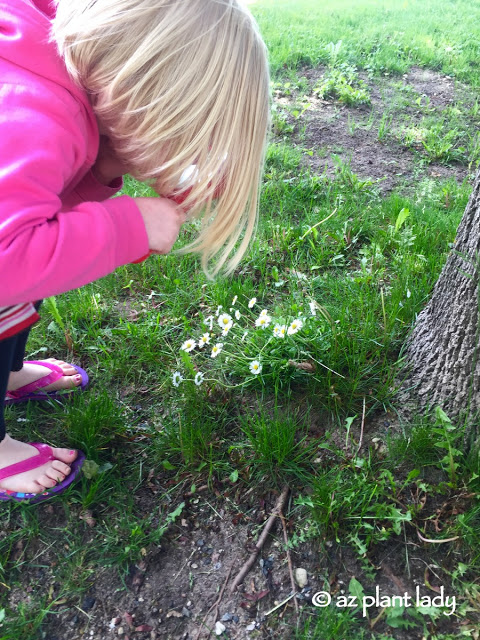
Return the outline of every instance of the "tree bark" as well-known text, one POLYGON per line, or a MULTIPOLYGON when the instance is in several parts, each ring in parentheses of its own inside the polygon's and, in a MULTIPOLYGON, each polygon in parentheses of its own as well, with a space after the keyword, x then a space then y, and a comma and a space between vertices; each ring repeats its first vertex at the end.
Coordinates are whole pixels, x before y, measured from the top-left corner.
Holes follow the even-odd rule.
POLYGON ((435 286, 430 301, 419 315, 407 345, 407 359, 410 370, 407 382, 409 396, 417 399, 421 407, 441 406, 450 418, 472 415, 480 410, 480 360, 478 352, 479 332, 479 267, 480 245, 480 177, 479 173, 459 227, 453 248, 435 286))

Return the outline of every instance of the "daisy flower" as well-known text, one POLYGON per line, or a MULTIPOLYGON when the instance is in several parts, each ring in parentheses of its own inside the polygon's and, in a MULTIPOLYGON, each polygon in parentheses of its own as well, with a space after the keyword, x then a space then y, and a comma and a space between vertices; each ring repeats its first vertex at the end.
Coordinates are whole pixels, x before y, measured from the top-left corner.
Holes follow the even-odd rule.
POLYGON ((268 312, 267 309, 263 309, 260 313, 260 317, 264 316, 268 316, 268 312))
POLYGON ((248 303, 248 308, 253 308, 253 307, 255 304, 257 300, 255 297, 251 299, 248 303))
POLYGON ((218 323, 221 328, 228 331, 232 326, 233 322, 232 318, 229 314, 225 313, 218 317, 218 323))
POLYGON ((262 370, 262 366, 259 361, 255 360, 250 363, 249 367, 252 374, 256 375, 260 374, 262 370))
POLYGON ((237 321, 241 318, 241 314, 239 310, 236 310, 235 313, 235 317, 237 321))
POLYGON ((223 343, 218 343, 213 346, 211 354, 211 357, 214 358, 222 351, 223 347, 223 343))
POLYGON ((296 333, 303 327, 303 323, 301 319, 294 319, 288 328, 287 333, 288 335, 292 335, 296 333))
POLYGON ((204 375, 202 372, 198 372, 195 377, 194 381, 197 386, 200 386, 202 383, 204 379, 204 375))
POLYGON ((280 338, 284 338, 286 334, 287 330, 287 329, 286 325, 281 325, 277 324, 274 328, 273 333, 274 337, 280 338))
POLYGON ((231 304, 233 305, 231 306, 234 306, 238 298, 238 297, 236 294, 233 299, 231 304))
POLYGON ((267 315, 261 315, 256 319, 255 324, 256 326, 264 328, 268 327, 271 322, 271 317, 267 315))
POLYGON ((210 337, 209 333, 205 333, 199 338, 198 342, 198 346, 199 348, 203 348, 204 345, 209 343, 210 341, 210 337))
POLYGON ((179 386, 183 379, 183 378, 179 371, 177 371, 173 374, 172 381, 174 386, 177 387, 179 386))
POLYGON ((194 340, 190 339, 188 339, 182 344, 181 349, 187 352, 188 352, 192 351, 195 347, 196 346, 196 342, 194 340))
POLYGON ((311 301, 309 304, 310 308, 310 311, 312 316, 316 316, 316 310, 317 306, 315 301, 311 301))
POLYGON ((248 334, 248 331, 245 331, 241 339, 241 340, 243 343, 245 339, 248 334))

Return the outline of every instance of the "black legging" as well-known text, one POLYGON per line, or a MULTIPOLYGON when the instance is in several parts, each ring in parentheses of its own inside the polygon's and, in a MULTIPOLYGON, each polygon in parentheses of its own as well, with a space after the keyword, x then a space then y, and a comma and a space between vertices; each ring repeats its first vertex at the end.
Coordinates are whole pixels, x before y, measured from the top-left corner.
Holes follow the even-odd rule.
MULTIPOLYGON (((25 353, 26 344, 30 331, 30 327, 23 331, 9 338, 0 341, 0 442, 4 439, 5 435, 4 408, 4 401, 7 389, 7 385, 9 377, 11 371, 18 371, 22 369, 25 353)), ((35 304, 37 311, 41 304, 41 301, 35 304)))

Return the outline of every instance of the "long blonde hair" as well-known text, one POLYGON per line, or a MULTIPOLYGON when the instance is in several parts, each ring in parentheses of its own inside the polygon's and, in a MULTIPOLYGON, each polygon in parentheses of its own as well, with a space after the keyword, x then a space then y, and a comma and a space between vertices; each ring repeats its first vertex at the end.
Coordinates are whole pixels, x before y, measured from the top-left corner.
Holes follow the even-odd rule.
POLYGON ((226 275, 235 269, 246 249, 257 225, 259 192, 270 112, 267 52, 253 17, 238 0, 57 0, 57 13, 53 22, 52 36, 71 76, 88 93, 98 120, 119 157, 137 179, 150 182, 161 196, 175 194, 186 167, 196 166, 180 189, 192 189, 183 204, 193 217, 203 214, 198 237, 180 252, 200 252, 204 271, 211 277, 222 269, 226 275), (214 270, 208 270, 213 258, 214 270), (236 246, 235 254, 226 262, 236 246))

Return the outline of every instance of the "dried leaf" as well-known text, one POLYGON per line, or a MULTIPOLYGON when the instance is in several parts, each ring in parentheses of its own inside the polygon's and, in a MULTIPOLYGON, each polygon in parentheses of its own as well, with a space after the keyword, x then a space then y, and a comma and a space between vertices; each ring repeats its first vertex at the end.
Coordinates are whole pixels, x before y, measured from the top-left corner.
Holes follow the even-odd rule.
POLYGON ((93 513, 89 510, 85 510, 80 513, 79 518, 87 523, 88 526, 92 528, 96 525, 96 521, 92 514, 93 513))
POLYGON ((269 590, 268 589, 263 591, 251 594, 245 593, 244 592, 243 597, 250 601, 256 602, 262 599, 267 595, 269 594, 269 590))
POLYGON ((123 615, 123 617, 125 621, 130 629, 133 629, 134 625, 133 620, 133 618, 131 614, 127 612, 126 611, 123 615))
POLYGON ((175 610, 171 610, 166 614, 166 618, 174 617, 177 618, 182 618, 183 616, 184 615, 180 612, 175 610))
POLYGON ((292 360, 288 360, 288 364, 293 367, 299 370, 301 370, 312 373, 316 371, 316 367, 313 363, 307 362, 297 362, 292 360))

